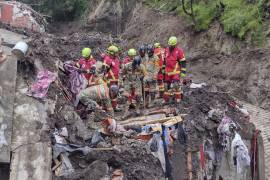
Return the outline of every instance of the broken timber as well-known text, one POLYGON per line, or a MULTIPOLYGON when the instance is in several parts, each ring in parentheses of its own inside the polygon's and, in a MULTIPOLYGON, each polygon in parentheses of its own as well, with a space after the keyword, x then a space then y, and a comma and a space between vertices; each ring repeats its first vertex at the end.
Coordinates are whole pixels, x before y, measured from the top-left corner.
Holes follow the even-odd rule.
POLYGON ((143 117, 133 118, 129 119, 125 121, 119 122, 120 125, 126 126, 135 125, 139 125, 144 126, 142 125, 152 124, 161 123, 165 125, 166 126, 170 126, 179 122, 183 121, 181 117, 181 116, 166 117, 165 114, 155 114, 157 115, 141 116, 143 117))

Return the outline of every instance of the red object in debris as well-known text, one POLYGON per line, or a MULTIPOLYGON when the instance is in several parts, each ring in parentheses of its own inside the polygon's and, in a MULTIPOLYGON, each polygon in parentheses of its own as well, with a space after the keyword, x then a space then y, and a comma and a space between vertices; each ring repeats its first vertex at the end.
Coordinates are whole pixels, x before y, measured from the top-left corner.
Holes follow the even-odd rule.
POLYGON ((205 167, 205 156, 203 146, 204 145, 200 145, 200 160, 201 168, 204 169, 205 167))
POLYGON ((235 106, 238 104, 234 101, 231 101, 227 103, 232 107, 235 108, 235 106))

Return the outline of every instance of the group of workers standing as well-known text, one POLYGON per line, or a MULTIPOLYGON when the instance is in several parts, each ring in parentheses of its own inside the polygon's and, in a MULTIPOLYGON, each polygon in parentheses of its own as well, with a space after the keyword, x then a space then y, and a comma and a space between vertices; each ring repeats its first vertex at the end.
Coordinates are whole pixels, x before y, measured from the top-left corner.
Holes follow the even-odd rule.
POLYGON ((183 50, 177 46, 177 37, 173 36, 168 39, 168 47, 165 48, 161 47, 160 43, 156 43, 153 45, 143 45, 137 50, 132 48, 128 50, 127 55, 121 62, 119 58, 119 48, 114 45, 108 46, 106 54, 101 55, 103 64, 97 69, 97 62, 91 54, 91 48, 84 48, 82 51, 82 58, 78 60, 76 64, 78 71, 84 75, 88 82, 88 88, 81 90, 77 97, 80 101, 82 103, 87 106, 92 103, 101 108, 105 108, 109 112, 121 111, 118 105, 118 98, 119 87, 124 88, 124 93, 123 94, 126 99, 126 103, 124 107, 124 117, 126 117, 128 113, 130 105, 134 104, 136 108, 136 113, 140 114, 140 108, 142 104, 146 107, 152 106, 159 90, 159 96, 163 98, 163 103, 168 103, 170 96, 173 96, 176 103, 180 102, 182 97, 181 86, 181 79, 185 78, 186 74, 186 61, 183 50))

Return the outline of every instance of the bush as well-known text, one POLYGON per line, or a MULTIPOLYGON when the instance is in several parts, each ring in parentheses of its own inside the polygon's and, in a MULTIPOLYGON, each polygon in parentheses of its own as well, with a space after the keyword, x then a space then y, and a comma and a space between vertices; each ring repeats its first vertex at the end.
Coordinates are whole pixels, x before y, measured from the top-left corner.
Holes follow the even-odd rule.
POLYGON ((57 21, 64 21, 73 20, 81 16, 87 8, 88 0, 23 0, 21 1, 28 4, 32 4, 33 8, 39 12, 52 17, 52 20, 57 21))
MULTIPOLYGON (((252 41, 257 42, 254 44, 257 44, 265 39, 265 23, 262 17, 266 16, 265 7, 270 4, 270 0, 254 0, 250 1, 244 0, 194 0, 193 9, 195 20, 195 27, 196 31, 207 30, 215 18, 223 25, 225 32, 230 33, 235 36, 241 39, 245 39, 246 35, 250 32, 252 41)), ((178 6, 176 9, 180 10, 180 15, 185 17, 189 22, 193 22, 191 16, 186 15, 182 9, 180 2, 180 0, 172 0, 168 1, 164 0, 147 0, 146 2, 156 9, 169 9, 164 7, 168 5, 161 6, 165 3, 178 6)), ((185 3, 186 8, 190 11, 190 1, 186 0, 185 3)))

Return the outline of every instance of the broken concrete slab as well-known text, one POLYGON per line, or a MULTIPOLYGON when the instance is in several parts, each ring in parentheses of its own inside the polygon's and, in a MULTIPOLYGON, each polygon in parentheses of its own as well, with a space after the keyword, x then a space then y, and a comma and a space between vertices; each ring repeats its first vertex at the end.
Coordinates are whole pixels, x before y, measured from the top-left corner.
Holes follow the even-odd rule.
POLYGON ((9 163, 10 161, 10 147, 11 145, 12 127, 13 112, 14 100, 15 89, 17 70, 17 61, 16 57, 11 54, 11 49, 7 47, 3 47, 3 51, 7 56, 7 60, 0 65, 0 87, 2 92, 0 105, 1 110, 0 125, 0 162, 5 163, 9 163))
POLYGON ((45 105, 33 98, 26 96, 25 94, 28 88, 21 76, 17 76, 17 81, 15 101, 14 114, 13 126, 12 147, 12 151, 11 170, 10 180, 18 180, 18 176, 20 180, 27 180, 31 179, 40 180, 51 180, 51 161, 52 159, 51 144, 50 140, 42 138, 42 134, 46 131, 48 131, 47 120, 46 122, 47 114, 45 105))
POLYGON ((3 45, 7 44, 14 45, 19 41, 27 41, 27 37, 23 35, 9 31, 4 29, 0 29, 0 38, 3 38, 3 45))

